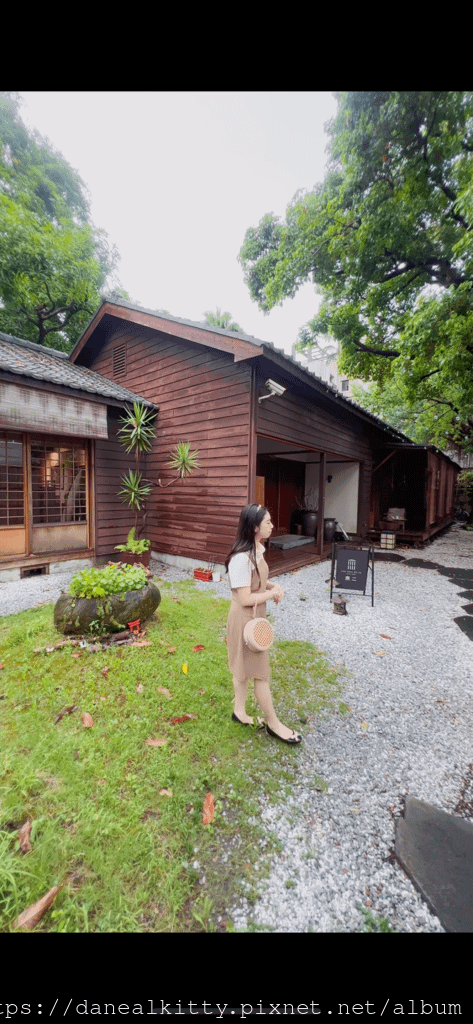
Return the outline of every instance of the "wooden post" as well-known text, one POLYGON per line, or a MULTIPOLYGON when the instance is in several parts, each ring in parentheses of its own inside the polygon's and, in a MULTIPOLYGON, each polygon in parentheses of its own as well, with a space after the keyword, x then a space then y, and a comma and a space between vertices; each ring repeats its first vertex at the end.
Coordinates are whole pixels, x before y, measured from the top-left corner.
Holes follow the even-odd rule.
POLYGON ((326 452, 320 452, 319 475, 319 486, 318 509, 318 515, 317 538, 316 546, 318 554, 323 555, 324 533, 325 499, 325 484, 326 462, 326 452))

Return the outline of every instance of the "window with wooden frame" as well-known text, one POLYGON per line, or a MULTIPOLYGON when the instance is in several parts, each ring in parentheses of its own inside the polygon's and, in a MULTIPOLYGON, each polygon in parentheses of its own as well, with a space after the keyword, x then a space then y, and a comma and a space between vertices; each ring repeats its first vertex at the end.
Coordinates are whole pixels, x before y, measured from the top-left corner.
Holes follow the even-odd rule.
POLYGON ((87 459, 86 444, 59 444, 45 440, 31 440, 31 465, 33 526, 66 523, 85 523, 87 510, 87 475, 86 471, 87 459))
POLYGON ((13 439, 5 434, 0 433, 0 527, 23 527, 25 522, 24 503, 23 444, 21 438, 13 439))

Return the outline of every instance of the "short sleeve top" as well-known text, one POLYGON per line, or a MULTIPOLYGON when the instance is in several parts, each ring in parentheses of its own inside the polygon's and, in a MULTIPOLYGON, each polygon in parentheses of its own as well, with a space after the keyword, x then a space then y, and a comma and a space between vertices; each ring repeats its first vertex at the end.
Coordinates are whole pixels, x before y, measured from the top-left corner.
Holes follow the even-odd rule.
MULTIPOLYGON (((230 586, 233 589, 251 586, 251 576, 253 568, 253 564, 250 560, 249 556, 247 552, 240 552, 233 556, 229 564, 228 571, 230 586)), ((264 555, 264 547, 258 547, 256 551, 258 565, 264 555)))

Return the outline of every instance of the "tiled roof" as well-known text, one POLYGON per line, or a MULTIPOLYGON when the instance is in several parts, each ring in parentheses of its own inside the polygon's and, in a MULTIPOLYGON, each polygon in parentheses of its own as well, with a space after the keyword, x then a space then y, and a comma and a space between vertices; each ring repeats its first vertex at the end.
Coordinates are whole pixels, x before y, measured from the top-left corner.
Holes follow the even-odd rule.
POLYGON ((0 369, 13 374, 35 379, 118 401, 120 403, 138 401, 142 404, 155 408, 152 403, 121 385, 102 376, 93 371, 70 362, 67 354, 54 349, 11 336, 0 332, 0 369))

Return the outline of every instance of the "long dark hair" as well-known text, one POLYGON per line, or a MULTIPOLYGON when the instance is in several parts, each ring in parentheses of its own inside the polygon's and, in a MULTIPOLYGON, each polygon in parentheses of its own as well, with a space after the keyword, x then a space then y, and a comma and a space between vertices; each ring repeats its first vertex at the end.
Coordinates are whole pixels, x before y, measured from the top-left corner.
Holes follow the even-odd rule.
POLYGON ((244 507, 240 515, 238 530, 235 542, 225 562, 225 568, 227 572, 229 564, 232 557, 238 553, 247 552, 259 576, 256 557, 255 529, 259 527, 268 510, 264 507, 256 504, 251 504, 244 507))

